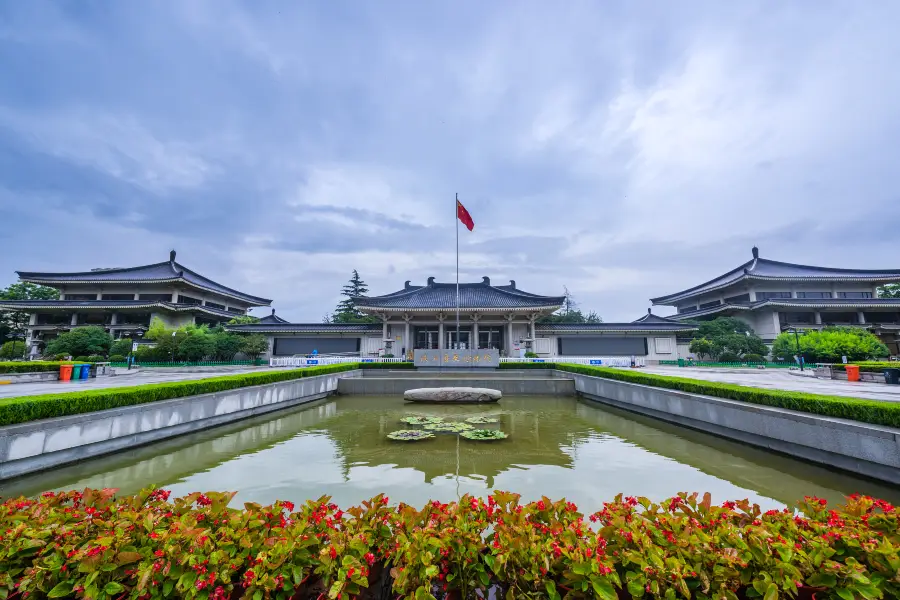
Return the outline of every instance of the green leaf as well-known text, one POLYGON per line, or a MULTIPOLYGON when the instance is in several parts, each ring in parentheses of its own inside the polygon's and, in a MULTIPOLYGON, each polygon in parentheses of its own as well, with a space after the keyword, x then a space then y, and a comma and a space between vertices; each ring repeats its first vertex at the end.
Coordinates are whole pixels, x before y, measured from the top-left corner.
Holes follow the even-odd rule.
POLYGON ((113 595, 122 592, 125 588, 120 584, 116 582, 108 582, 104 587, 104 591, 106 594, 113 595))
POLYGON ((777 600, 778 596, 778 586, 774 583, 770 583, 767 588, 764 596, 764 600, 777 600))
POLYGON ((263 596, 263 591, 259 589, 255 591, 253 596, 253 600, 262 600, 263 596))
POLYGON ((838 596, 844 600, 855 600, 854 594, 846 588, 840 588, 835 590, 838 596))
POLYGON ((69 581, 65 581, 57 584, 48 594, 48 598, 57 598, 69 596, 71 594, 73 587, 73 583, 69 581))
POLYGON ((614 587, 608 580, 602 577, 595 576, 591 578, 591 583, 596 595, 603 600, 617 600, 617 595, 614 587))
POLYGON ((171 593, 174 587, 174 582, 170 580, 166 580, 163 585, 163 596, 168 597, 171 593))
POLYGON ((562 600, 558 592, 557 593, 555 582, 551 580, 547 580, 545 583, 545 587, 547 591, 550 600, 562 600))
POLYGON ((490 584, 490 576, 484 571, 480 571, 478 575, 482 585, 487 586, 490 584))
POLYGON ((807 579, 807 584, 814 587, 821 587, 832 588, 836 586, 837 581, 835 575, 830 573, 817 572, 807 579))
POLYGON ((439 568, 435 565, 430 565, 425 569, 425 573, 428 578, 432 578, 436 576, 439 572, 439 568))

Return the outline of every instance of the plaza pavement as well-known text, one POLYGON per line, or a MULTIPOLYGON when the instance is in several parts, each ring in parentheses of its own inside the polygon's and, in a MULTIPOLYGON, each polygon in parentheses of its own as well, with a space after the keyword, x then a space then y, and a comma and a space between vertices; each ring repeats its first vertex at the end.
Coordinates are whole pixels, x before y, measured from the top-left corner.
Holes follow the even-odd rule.
POLYGON ((266 371, 270 369, 257 367, 224 371, 220 370, 200 372, 165 372, 159 369, 151 369, 128 372, 119 368, 120 374, 110 377, 101 377, 69 382, 53 381, 11 384, 0 386, 0 398, 69 392, 141 385, 147 384, 180 381, 207 378, 245 373, 266 371))
POLYGON ((736 384, 760 388, 787 390, 820 394, 880 400, 896 402, 900 401, 900 387, 868 382, 851 382, 838 380, 820 379, 792 374, 783 369, 726 369, 659 366, 648 366, 640 371, 680 377, 736 384))

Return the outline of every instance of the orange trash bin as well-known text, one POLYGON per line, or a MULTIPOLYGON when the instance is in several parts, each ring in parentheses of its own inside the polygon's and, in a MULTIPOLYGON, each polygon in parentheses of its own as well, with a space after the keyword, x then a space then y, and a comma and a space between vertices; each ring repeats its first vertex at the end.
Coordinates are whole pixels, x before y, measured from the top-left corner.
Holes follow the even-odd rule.
POLYGON ((73 365, 61 365, 60 370, 59 379, 62 381, 70 381, 72 376, 73 369, 73 365))
POLYGON ((848 377, 848 381, 856 382, 860 380, 859 367, 858 365, 849 365, 848 363, 845 367, 848 377))

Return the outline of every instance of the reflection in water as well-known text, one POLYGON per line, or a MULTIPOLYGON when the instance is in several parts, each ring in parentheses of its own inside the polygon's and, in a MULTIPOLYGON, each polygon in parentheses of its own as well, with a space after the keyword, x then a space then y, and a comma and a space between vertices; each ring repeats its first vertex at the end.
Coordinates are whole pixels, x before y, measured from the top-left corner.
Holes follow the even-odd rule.
POLYGON ((236 506, 246 501, 271 502, 278 498, 297 501, 329 495, 345 506, 386 491, 394 501, 422 504, 430 499, 451 500, 463 493, 483 494, 496 488, 517 491, 527 499, 566 497, 591 510, 620 492, 661 499, 682 491, 710 491, 716 501, 748 497, 766 507, 776 507, 812 494, 839 502, 843 494, 859 491, 897 501, 900 494, 894 489, 697 432, 571 398, 547 397, 506 398, 493 406, 464 406, 408 405, 398 398, 348 396, 195 434, 9 482, 0 487, 3 496, 32 495, 47 489, 116 487, 128 494, 150 484, 171 488, 175 494, 213 490, 237 490, 236 506), (406 443, 387 440, 385 434, 404 427, 399 418, 411 414, 436 415, 459 419, 478 414, 495 414, 510 438, 499 442, 474 442, 446 434, 423 442, 406 443))

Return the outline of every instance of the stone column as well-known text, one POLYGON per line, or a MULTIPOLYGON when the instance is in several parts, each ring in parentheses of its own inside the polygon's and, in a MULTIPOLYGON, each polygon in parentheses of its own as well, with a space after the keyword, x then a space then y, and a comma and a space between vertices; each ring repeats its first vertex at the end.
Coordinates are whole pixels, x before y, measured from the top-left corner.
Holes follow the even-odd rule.
POLYGON ((507 356, 512 356, 513 346, 513 321, 514 317, 507 317, 507 356))
POLYGON ((822 324, 822 319, 821 312, 819 311, 815 311, 814 314, 814 322, 817 326, 822 324))
POLYGON ((863 311, 857 311, 857 315, 859 324, 866 324, 865 316, 863 311))
POLYGON ((443 319, 439 321, 439 332, 438 349, 443 351, 444 347, 444 324, 443 319))
POLYGON ((470 343, 470 348, 478 350, 479 346, 479 342, 478 321, 476 318, 473 322, 472 329, 470 335, 471 336, 470 343))
POLYGON ((383 319, 383 330, 382 340, 384 340, 388 339, 388 323, 387 319, 383 319))
POLYGON ((78 313, 73 313, 71 317, 70 324, 70 326, 74 327, 77 326, 78 320, 78 313))
POLYGON ((410 334, 410 323, 409 319, 405 320, 404 345, 407 352, 412 352, 413 348, 413 345, 411 341, 410 334))
MULTIPOLYGON (((530 337, 532 340, 536 340, 536 320, 533 316, 530 320, 530 337)), ((534 342, 531 343, 534 344, 534 342)))
POLYGON ((136 292, 133 299, 135 300, 139 300, 139 293, 136 292))
POLYGON ((102 300, 102 292, 97 292, 96 296, 96 300, 102 300))

